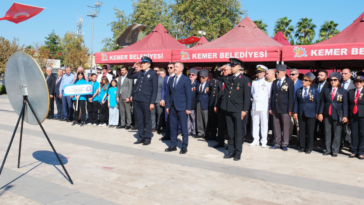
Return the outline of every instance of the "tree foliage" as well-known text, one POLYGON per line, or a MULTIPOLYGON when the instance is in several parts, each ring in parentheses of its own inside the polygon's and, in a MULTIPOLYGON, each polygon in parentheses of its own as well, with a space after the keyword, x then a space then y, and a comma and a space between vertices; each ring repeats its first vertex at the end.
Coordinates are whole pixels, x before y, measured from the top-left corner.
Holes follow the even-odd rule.
POLYGON ((284 17, 279 19, 278 19, 275 25, 274 31, 274 35, 279 31, 281 31, 284 36, 285 36, 287 40, 291 39, 291 41, 293 40, 293 36, 292 35, 294 31, 294 26, 290 24, 292 20, 287 18, 288 17, 284 17))
POLYGON ((261 30, 266 34, 268 34, 267 29, 268 25, 264 23, 263 23, 262 19, 260 20, 253 21, 257 26, 260 30, 261 30))
POLYGON ((226 0, 222 1, 214 0, 175 0, 175 4, 171 4, 172 12, 172 17, 175 22, 183 22, 184 24, 180 34, 177 35, 181 38, 186 38, 198 35, 198 31, 202 30, 206 32, 206 38, 212 40, 222 36, 229 31, 236 25, 241 21, 241 17, 244 13, 241 9, 241 5, 240 1, 236 0, 226 0))
POLYGON ((320 41, 322 41, 330 38, 340 33, 340 31, 336 29, 338 25, 338 24, 331 20, 332 21, 325 21, 325 23, 321 26, 320 31, 320 41))
MULTIPOLYGON (((60 47, 61 38, 57 35, 55 34, 54 30, 46 37, 45 38, 45 48, 49 51, 49 55, 51 58, 60 59, 60 55, 59 57, 58 53, 61 53, 61 45, 60 47)), ((61 60, 63 60, 62 58, 61 60)))
POLYGON ((75 69, 79 66, 83 66, 85 68, 89 68, 90 66, 90 55, 88 54, 89 50, 86 46, 85 46, 83 37, 75 34, 76 33, 67 32, 62 40, 61 45, 65 62, 65 65, 69 66, 73 69, 75 69))
POLYGON ((20 45, 19 44, 19 40, 15 38, 11 41, 8 40, 3 37, 0 37, 0 75, 2 75, 5 71, 6 64, 9 58, 15 53, 23 50, 24 46, 20 45))
POLYGON ((315 31, 316 25, 312 23, 312 19, 305 18, 301 18, 299 22, 297 23, 295 37, 298 41, 295 43, 301 45, 306 45, 311 44, 315 35, 315 31))

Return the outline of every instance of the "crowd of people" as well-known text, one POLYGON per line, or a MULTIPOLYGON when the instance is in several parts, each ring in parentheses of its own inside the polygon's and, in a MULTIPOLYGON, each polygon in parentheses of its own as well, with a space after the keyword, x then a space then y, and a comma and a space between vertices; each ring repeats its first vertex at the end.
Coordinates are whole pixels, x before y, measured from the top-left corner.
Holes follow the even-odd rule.
POLYGON ((341 73, 332 72, 329 76, 327 70, 319 70, 315 73, 309 72, 303 75, 296 69, 291 69, 284 65, 279 64, 270 69, 263 65, 257 65, 253 79, 246 76, 244 63, 238 59, 231 58, 229 63, 214 66, 211 70, 185 69, 182 62, 169 63, 166 69, 153 66, 153 61, 147 57, 142 57, 141 62, 137 62, 129 69, 123 66, 117 70, 117 75, 106 65, 87 76, 82 67, 78 68, 76 74, 72 74, 70 66, 58 71, 57 77, 53 76, 51 68, 46 69, 50 100, 49 119, 54 119, 54 99, 57 106, 57 120, 72 122, 72 125, 109 127, 119 129, 137 129, 139 137, 135 144, 150 145, 152 138, 152 132, 164 133, 162 140, 172 140, 165 152, 177 151, 177 137, 180 132, 183 141, 180 153, 187 154, 188 137, 203 138, 207 141, 216 141, 214 148, 226 148, 225 159, 234 158, 235 162, 240 159, 246 134, 251 133, 253 141, 248 145, 266 147, 270 144, 270 149, 281 149, 286 152, 293 143, 292 137, 294 129, 298 139, 298 151, 310 154, 313 150, 315 141, 320 138, 324 143, 324 154, 336 157, 342 148, 346 139, 350 144, 350 158, 364 159, 364 92, 363 87, 364 77, 360 75, 352 77, 350 68, 343 69, 341 73), (90 95, 64 96, 64 86, 73 84, 92 84, 94 94, 90 95), (273 137, 268 139, 270 130, 273 137), (229 144, 225 147, 225 139, 229 144), (89 116, 86 120, 86 110, 89 116), (288 77, 287 68, 290 72, 288 77))

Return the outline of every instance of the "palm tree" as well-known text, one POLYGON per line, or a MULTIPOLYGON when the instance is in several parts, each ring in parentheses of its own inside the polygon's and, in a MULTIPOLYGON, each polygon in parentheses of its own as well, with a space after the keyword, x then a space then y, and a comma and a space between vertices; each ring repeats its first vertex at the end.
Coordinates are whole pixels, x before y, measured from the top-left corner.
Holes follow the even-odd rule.
POLYGON ((290 24, 292 20, 287 18, 288 17, 285 17, 278 19, 275 26, 274 31, 274 35, 279 31, 281 31, 284 36, 285 36, 288 41, 289 37, 291 39, 293 39, 292 34, 294 31, 294 26, 290 24))
POLYGON ((311 44, 315 35, 315 31, 316 25, 312 23, 312 19, 308 19, 307 17, 305 18, 301 18, 296 27, 295 38, 297 38, 298 42, 296 43, 299 44, 304 45, 311 44))
POLYGON ((262 22, 262 18, 261 20, 252 21, 257 25, 257 27, 261 30, 266 34, 268 34, 267 31, 267 29, 266 29, 268 25, 266 25, 266 24, 262 22))
POLYGON ((340 31, 336 29, 338 25, 338 24, 331 20, 332 21, 325 21, 325 23, 321 26, 320 31, 320 40, 322 41, 330 38, 340 33, 340 31))

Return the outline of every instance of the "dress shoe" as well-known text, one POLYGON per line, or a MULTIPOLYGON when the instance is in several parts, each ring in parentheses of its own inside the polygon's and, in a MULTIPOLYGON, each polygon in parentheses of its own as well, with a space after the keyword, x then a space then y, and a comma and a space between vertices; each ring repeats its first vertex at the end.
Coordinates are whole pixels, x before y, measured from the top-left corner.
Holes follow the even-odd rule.
POLYGON ((276 145, 272 146, 268 149, 280 149, 280 147, 276 145))
POLYGON ((215 148, 221 148, 225 146, 225 144, 223 143, 219 143, 214 146, 212 147, 215 148))
POLYGON ((312 151, 307 151, 304 153, 308 154, 311 154, 312 151))
POLYGON ((224 155, 224 159, 234 158, 235 154, 233 153, 229 153, 228 155, 224 155))
POLYGON ((145 139, 140 139, 137 141, 133 143, 135 144, 141 144, 145 142, 145 139))
POLYGON ((283 146, 282 149, 284 151, 288 151, 287 146, 283 146))
POLYGON ((126 127, 124 126, 118 125, 116 128, 117 129, 121 129, 126 127))
POLYGON ((348 158, 355 158, 356 154, 352 154, 348 156, 350 157, 348 158))
POLYGON ((71 126, 75 126, 77 123, 78 122, 73 122, 71 126))
POLYGON ((186 154, 187 153, 187 149, 186 148, 182 148, 184 149, 181 149, 180 154, 186 154))
POLYGON ((171 138, 167 136, 163 136, 165 137, 160 138, 161 141, 170 140, 171 140, 171 138))
POLYGON ((335 152, 334 154, 333 152, 332 157, 337 157, 338 156, 335 152))
POLYGON ((138 130, 138 127, 134 127, 130 130, 138 130))
POLYGON ((175 147, 168 147, 170 148, 166 148, 165 151, 166 152, 178 151, 177 150, 177 148, 175 147))
POLYGON ((128 130, 132 127, 129 126, 126 126, 125 129, 128 130))
POLYGON ((65 121, 65 119, 63 118, 58 119, 61 121, 65 121))
POLYGON ((241 156, 239 155, 235 155, 234 157, 234 161, 239 161, 241 158, 241 156))
POLYGON ((147 140, 142 144, 146 146, 147 145, 151 144, 151 140, 148 140, 147 142, 147 140))
POLYGON ((304 149, 301 148, 301 150, 300 148, 298 152, 304 152, 304 149))
POLYGON ((330 155, 330 152, 324 151, 323 154, 325 156, 330 155))
POLYGON ((67 119, 64 120, 67 122, 71 122, 71 120, 67 119))
POLYGON ((86 124, 84 122, 81 122, 80 126, 82 127, 86 124))

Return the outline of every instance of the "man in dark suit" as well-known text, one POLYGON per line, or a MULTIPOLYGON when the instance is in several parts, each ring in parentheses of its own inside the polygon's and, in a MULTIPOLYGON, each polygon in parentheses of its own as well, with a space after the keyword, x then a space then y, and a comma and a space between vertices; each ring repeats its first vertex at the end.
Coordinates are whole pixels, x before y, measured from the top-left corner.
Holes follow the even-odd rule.
MULTIPOLYGON (((160 131, 162 124, 161 119, 165 120, 164 119, 164 116, 163 118, 161 117, 164 108, 161 106, 160 105, 161 98, 161 94, 164 82, 164 78, 160 76, 158 76, 158 80, 157 95, 155 103, 155 108, 152 110, 151 115, 152 125, 152 129, 153 131, 157 131, 157 133, 160 133, 160 131)), ((159 68, 158 69, 159 71, 159 68)))
POLYGON ((133 79, 138 79, 136 89, 134 93, 133 100, 137 117, 138 123, 138 128, 139 140, 133 144, 138 144, 149 145, 151 142, 152 133, 151 112, 154 108, 154 104, 156 99, 158 88, 158 75, 154 71, 150 69, 153 63, 151 59, 144 55, 141 59, 141 65, 142 71, 137 73, 133 73, 135 69, 130 69, 127 75, 128 78, 133 79))
MULTIPOLYGON (((167 69, 168 67, 168 77, 167 75, 164 79, 164 82, 162 88, 160 105, 165 108, 166 103, 166 99, 167 87, 170 79, 171 80, 174 76, 175 74, 174 65, 173 63, 169 63, 167 69)), ((159 140, 170 140, 170 128, 169 115, 165 110, 165 122, 166 126, 165 131, 165 135, 159 140)))
POLYGON ((234 158, 235 161, 239 161, 241 158, 243 139, 243 134, 244 130, 241 128, 245 126, 243 123, 243 119, 248 116, 246 116, 248 110, 250 106, 251 96, 251 84, 248 78, 240 73, 240 69, 244 66, 242 61, 234 58, 230 58, 230 65, 232 68, 232 74, 227 76, 221 76, 222 71, 220 69, 216 70, 214 75, 217 80, 221 81, 225 84, 224 91, 224 97, 222 100, 220 108, 224 110, 226 115, 226 120, 229 137, 228 150, 230 152, 223 157, 227 159, 230 158, 234 158))
POLYGON ((194 68, 191 68, 189 71, 189 77, 191 81, 191 99, 192 97, 191 104, 191 112, 188 116, 188 130, 189 136, 195 137, 197 136, 196 127, 196 107, 197 101, 196 103, 197 94, 197 90, 199 86, 199 82, 197 82, 197 78, 198 72, 199 71, 194 68))
POLYGON ((277 65, 276 68, 277 75, 277 79, 273 82, 271 92, 270 105, 270 109, 269 113, 273 115, 274 131, 275 138, 276 144, 269 149, 280 149, 282 145, 283 151, 288 151, 287 147, 289 143, 289 137, 290 117, 292 116, 294 101, 294 82, 290 79, 285 77, 286 75, 286 65, 277 65), (283 141, 282 138, 282 130, 283 132, 283 141))
MULTIPOLYGON (((323 91, 327 88, 329 88, 330 84, 327 80, 328 76, 328 74, 326 70, 320 70, 318 71, 317 80, 317 85, 315 85, 311 86, 317 88, 319 93, 320 93, 320 99, 322 99, 324 95, 325 92, 323 91)), ((322 143, 324 140, 324 135, 325 137, 324 130, 324 123, 322 123, 317 119, 316 118, 315 128, 314 126, 315 131, 315 135, 314 140, 315 142, 318 138, 322 139, 322 143)))
POLYGON ((61 120, 59 119, 64 119, 63 113, 62 110, 62 98, 59 97, 60 91, 60 86, 62 79, 63 74, 63 70, 61 69, 60 68, 57 72, 57 78, 55 84, 55 95, 54 97, 56 102, 57 110, 57 115, 56 119, 61 120))
POLYGON ((209 138, 209 134, 207 129, 208 119, 208 112, 209 94, 210 90, 209 89, 209 82, 207 81, 208 75, 208 71, 205 69, 199 71, 200 77, 200 82, 198 87, 197 88, 197 94, 196 103, 197 101, 196 110, 197 131, 197 137, 201 138, 206 137, 204 138, 209 138))
POLYGON ((52 68, 50 67, 49 66, 46 70, 47 77, 46 78, 47 83, 48 87, 50 103, 49 111, 47 119, 53 119, 54 117, 54 102, 55 88, 56 78, 53 74, 52 76, 52 68))
POLYGON ((188 139, 187 117, 191 112, 191 103, 192 99, 190 89, 191 91, 191 82, 189 78, 183 74, 184 65, 180 62, 176 62, 174 65, 175 71, 175 76, 169 80, 167 88, 166 97, 166 111, 169 115, 170 121, 170 130, 171 144, 169 148, 165 149, 166 152, 177 151, 177 143, 178 121, 181 126, 183 141, 182 148, 179 154, 183 154, 187 153, 188 139))
MULTIPOLYGON (((299 77, 299 73, 297 69, 296 70, 295 68, 290 70, 290 78, 294 83, 294 96, 295 98, 296 91, 302 87, 303 87, 302 82, 298 77, 299 77)), ((290 119, 289 137, 290 137, 289 141, 291 142, 293 131, 294 126, 296 126, 297 140, 297 144, 299 144, 299 123, 298 118, 295 120, 292 115, 290 118, 290 119)))
POLYGON ((356 89, 356 88, 354 84, 352 79, 350 78, 352 77, 351 70, 348 68, 344 68, 341 73, 342 77, 342 85, 341 83, 342 88, 343 88, 347 91, 354 89, 356 89))
MULTIPOLYGON (((134 122, 132 130, 138 130, 138 122, 137 118, 138 118, 136 114, 135 107, 133 101, 133 97, 137 87, 138 79, 133 79, 132 93, 130 99, 130 100, 132 103, 133 110, 132 117, 133 122, 134 122)), ((135 70, 133 71, 137 73, 141 71, 141 64, 140 62, 136 62, 133 66, 133 67, 135 70)))
MULTIPOLYGON (((208 130, 208 134, 209 134, 208 138, 206 138, 207 141, 214 140, 216 140, 217 128, 217 114, 214 110, 215 105, 218 86, 218 82, 220 81, 216 80, 218 79, 212 78, 210 79, 209 79, 209 92, 208 113, 208 126, 207 124, 208 130)), ((221 66, 217 64, 214 66, 214 70, 216 70, 221 66)), ((215 71, 211 71, 210 73, 209 71, 209 78, 210 78, 211 74, 213 78, 213 73, 215 71)))

